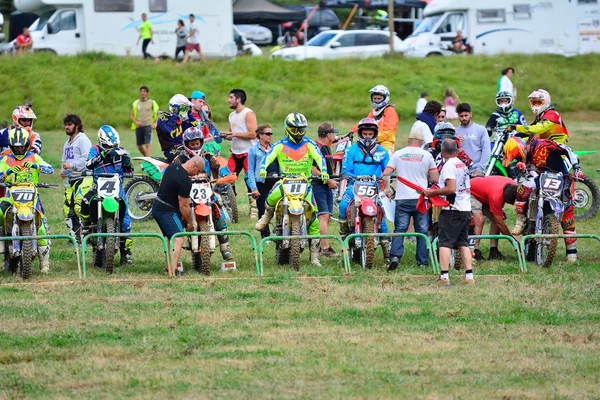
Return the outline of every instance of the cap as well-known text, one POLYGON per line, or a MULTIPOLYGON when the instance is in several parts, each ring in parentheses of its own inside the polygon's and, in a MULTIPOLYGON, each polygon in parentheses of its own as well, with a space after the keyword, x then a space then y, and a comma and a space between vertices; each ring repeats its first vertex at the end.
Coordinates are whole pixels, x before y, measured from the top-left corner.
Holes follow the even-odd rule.
POLYGON ((412 129, 409 134, 408 137, 408 139, 413 139, 422 140, 423 142, 424 138, 423 133, 418 129, 412 129))
POLYGON ((448 154, 456 154, 458 151, 458 146, 456 140, 452 139, 446 139, 442 142, 441 149, 442 151, 448 154))
POLYGON ((334 129, 333 125, 330 123, 323 123, 319 126, 318 130, 318 134, 325 135, 329 133, 337 133, 340 132, 336 129, 334 129))
POLYGON ((203 92, 199 91, 194 91, 191 96, 190 99, 201 99, 206 100, 206 96, 203 92))

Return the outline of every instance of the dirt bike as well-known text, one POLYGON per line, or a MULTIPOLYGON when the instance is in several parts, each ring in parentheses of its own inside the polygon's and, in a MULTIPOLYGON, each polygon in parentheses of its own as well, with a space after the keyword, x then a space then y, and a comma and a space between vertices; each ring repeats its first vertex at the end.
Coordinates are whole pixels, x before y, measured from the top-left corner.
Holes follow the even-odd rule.
POLYGON ((133 157, 132 160, 137 160, 141 161, 141 168, 147 175, 137 175, 127 183, 124 187, 128 203, 129 214, 132 220, 139 221, 144 221, 151 217, 151 211, 153 203, 158 191, 163 174, 168 165, 165 160, 151 157, 133 157))
MULTIPOLYGON (((346 150, 352 146, 354 133, 351 132, 343 136, 339 137, 334 151, 331 156, 333 166, 332 171, 333 175, 340 176, 342 168, 342 163, 346 150), (350 139, 347 142, 342 140, 346 138, 350 139)), ((334 210, 338 210, 333 215, 339 215, 339 204, 347 186, 347 180, 339 180, 337 188, 333 190, 334 206, 334 210)), ((336 221, 340 220, 337 218, 331 218, 336 221)))
MULTIPOLYGON (((192 188, 190 194, 190 206, 194 215, 193 222, 194 232, 214 232, 215 228, 213 217, 213 209, 219 219, 223 213, 227 221, 229 218, 227 212, 218 196, 216 196, 217 202, 214 202, 213 189, 212 183, 221 184, 227 184, 227 177, 214 181, 209 178, 206 174, 202 174, 192 179, 192 188)), ((190 248, 192 255, 192 260, 194 269, 206 275, 210 275, 210 265, 211 257, 216 248, 216 236, 212 235, 208 236, 190 236, 190 248)))
MULTIPOLYGON (((380 192, 379 179, 374 176, 356 176, 354 179, 354 184, 353 188, 354 198, 350 203, 348 207, 349 214, 348 223, 350 233, 377 233, 384 217, 384 212, 378 201, 380 192)), ((350 242, 350 255, 353 261, 360 262, 363 269, 369 269, 373 268, 375 250, 378 246, 379 238, 375 237, 357 237, 350 242)))
MULTIPOLYGON (((126 206, 124 200, 120 197, 121 181, 121 176, 117 173, 90 173, 83 174, 88 176, 92 175, 97 178, 96 184, 97 192, 95 199, 96 207, 90 206, 90 221, 89 232, 100 233, 119 233, 121 224, 121 211, 126 206)), ((94 265, 103 268, 109 274, 114 273, 115 259, 115 255, 119 249, 120 241, 118 237, 98 237, 89 240, 93 247, 94 265)))
POLYGON ((495 141, 490 156, 489 163, 484 174, 485 176, 498 175, 514 178, 516 177, 516 171, 512 168, 505 168, 503 164, 504 156, 504 147, 510 136, 509 132, 503 128, 497 128, 495 131, 495 141))
MULTIPOLYGON (((239 215, 236 197, 233 187, 235 180, 230 183, 216 183, 214 186, 214 191, 220 195, 223 204, 232 222, 235 223, 239 222, 239 215)), ((221 145, 213 141, 212 141, 204 144, 204 152, 213 155, 216 159, 221 167, 227 167, 227 160, 221 156, 221 145)), ((213 171, 213 177, 218 177, 218 171, 213 171)))
MULTIPOLYGON (((24 183, 7 183, 3 185, 7 188, 8 194, 13 201, 13 205, 7 209, 5 213, 4 230, 3 235, 16 237, 19 236, 33 236, 37 234, 37 228, 43 223, 41 214, 37 211, 36 206, 38 199, 38 188, 48 188, 58 186, 44 183, 22 182, 24 183)), ((37 240, 11 240, 7 246, 3 244, 5 259, 8 259, 8 268, 13 273, 18 271, 22 279, 27 279, 31 276, 33 259, 35 258, 38 249, 37 240)))
MULTIPOLYGON (((528 201, 527 220, 527 229, 526 234, 559 234, 559 226, 565 207, 563 202, 565 179, 564 175, 559 172, 545 171, 540 174, 536 171, 529 171, 529 176, 533 179, 539 178, 539 188, 536 187, 531 194, 528 201)), ((558 239, 543 238, 529 240, 525 248, 526 256, 528 261, 534 261, 538 265, 546 268, 550 267, 556 253, 558 239)))
MULTIPOLYGON (((283 197, 275 207, 275 211, 276 225, 273 233, 277 236, 303 236, 307 235, 308 221, 312 220, 313 208, 311 202, 306 196, 309 189, 309 181, 307 177, 303 175, 290 175, 271 175, 267 178, 277 179, 281 179, 281 187, 283 191, 283 197)), ((276 261, 278 265, 282 265, 289 264, 292 269, 296 270, 300 270, 300 255, 303 249, 307 247, 308 243, 306 239, 288 239, 280 241, 276 241, 276 261)), ((311 179, 321 179, 318 177, 311 177, 311 179)))

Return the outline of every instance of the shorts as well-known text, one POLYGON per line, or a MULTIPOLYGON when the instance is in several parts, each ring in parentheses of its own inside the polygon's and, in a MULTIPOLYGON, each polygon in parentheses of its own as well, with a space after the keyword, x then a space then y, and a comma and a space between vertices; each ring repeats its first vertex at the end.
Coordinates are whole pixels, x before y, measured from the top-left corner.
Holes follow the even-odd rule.
POLYGON ((136 127, 135 131, 136 135, 136 145, 139 146, 146 144, 150 144, 152 139, 152 126, 150 125, 146 125, 148 126, 136 127))
POLYGON ((201 51, 200 44, 196 44, 188 43, 186 45, 186 51, 192 52, 191 51, 195 50, 199 53, 201 53, 201 51))
POLYGON ((313 195, 318 209, 317 214, 318 216, 327 214, 332 216, 333 212, 333 191, 328 187, 323 185, 317 184, 313 184, 313 195))
POLYGON ((471 219, 471 212, 464 212, 453 210, 442 210, 438 220, 439 232, 439 247, 451 248, 462 247, 468 247, 469 243, 468 232, 471 219))
POLYGON ((180 232, 184 232, 183 224, 180 216, 177 212, 173 211, 168 211, 156 210, 154 207, 152 210, 152 214, 159 226, 163 235, 169 239, 175 234, 180 232))
POLYGON ((484 204, 477 200, 475 196, 471 196, 470 200, 471 204, 472 213, 479 212, 483 213, 486 217, 492 221, 494 220, 493 214, 491 212, 488 204, 484 204))

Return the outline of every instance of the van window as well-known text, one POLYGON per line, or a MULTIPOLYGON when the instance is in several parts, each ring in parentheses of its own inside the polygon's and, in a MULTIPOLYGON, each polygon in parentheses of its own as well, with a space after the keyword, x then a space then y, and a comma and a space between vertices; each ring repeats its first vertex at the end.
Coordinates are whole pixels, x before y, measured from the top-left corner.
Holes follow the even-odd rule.
POLYGON ((378 45, 389 45, 389 37, 384 34, 372 34, 368 33, 366 34, 358 34, 356 46, 378 45))
POLYGON ((62 11, 60 14, 60 29, 61 31, 66 30, 73 30, 77 29, 76 18, 76 14, 75 10, 65 10, 67 11, 62 11))
POLYGON ((505 9, 493 9, 491 10, 477 10, 477 21, 481 23, 486 23, 505 22, 505 9))
POLYGON ((459 31, 465 32, 465 15, 462 13, 454 13, 446 16, 446 17, 437 30, 436 33, 440 34, 449 33, 455 33, 459 31))
POLYGON ((34 31, 39 31, 43 29, 47 23, 49 19, 53 16, 56 10, 50 10, 40 15, 37 25, 30 30, 34 31))
POLYGON ((167 0, 149 0, 149 11, 152 12, 166 12, 167 10, 167 0))
POLYGON ((578 0, 578 4, 597 4, 598 2, 598 0, 578 0))
POLYGON ((341 47, 349 47, 356 46, 356 42, 357 34, 355 34, 349 33, 351 34, 346 34, 339 37, 337 41, 341 44, 341 47))
POLYGON ((134 0, 94 0, 94 7, 96 12, 134 12, 134 0))
POLYGON ((515 4, 513 7, 513 11, 514 11, 513 15, 515 19, 531 19, 531 5, 529 4, 515 4))

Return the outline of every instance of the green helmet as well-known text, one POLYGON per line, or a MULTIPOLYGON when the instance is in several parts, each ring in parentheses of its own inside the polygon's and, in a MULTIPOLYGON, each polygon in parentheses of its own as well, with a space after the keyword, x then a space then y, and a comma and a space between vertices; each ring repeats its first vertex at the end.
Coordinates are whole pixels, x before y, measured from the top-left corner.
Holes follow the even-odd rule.
POLYGON ((306 129, 308 125, 308 123, 304 115, 300 113, 294 112, 288 115, 285 120, 284 126, 287 137, 294 143, 299 144, 303 139, 306 133, 306 129))

